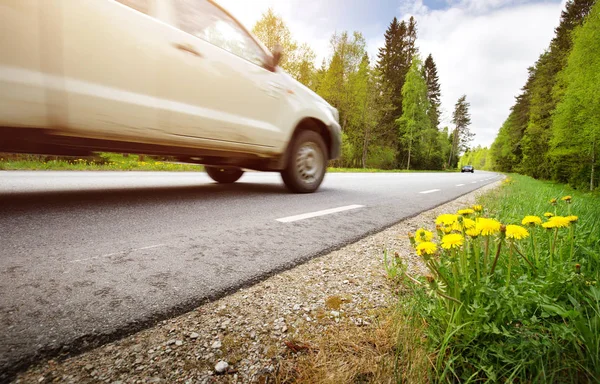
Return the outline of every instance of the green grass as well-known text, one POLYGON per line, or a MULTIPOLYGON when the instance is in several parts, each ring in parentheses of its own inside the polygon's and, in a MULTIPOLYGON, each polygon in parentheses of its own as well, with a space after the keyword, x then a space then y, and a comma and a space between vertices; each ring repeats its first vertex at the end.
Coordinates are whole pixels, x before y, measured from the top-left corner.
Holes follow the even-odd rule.
POLYGON ((95 156, 82 158, 76 158, 49 156, 27 155, 12 155, 0 154, 0 170, 63 170, 86 171, 202 171, 203 167, 199 165, 189 164, 183 164, 172 162, 167 159, 135 155, 124 156, 120 154, 108 153, 100 153, 95 156))
MULTIPOLYGON (((421 252, 429 270, 428 277, 406 276, 401 265, 386 265, 389 275, 395 274, 413 294, 400 298, 400 308, 411 308, 411 320, 423 325, 431 363, 427 372, 422 372, 433 382, 522 382, 583 383, 600 381, 600 196, 573 190, 563 185, 540 181, 514 174, 504 186, 479 199, 484 211, 449 220, 453 224, 436 226, 433 222, 429 230, 438 236, 431 241, 437 249, 429 254, 418 243, 426 241, 427 233, 412 238, 413 243, 421 252), (537 215, 546 223, 545 212, 563 217, 577 215, 577 220, 563 228, 545 228, 540 225, 525 226, 521 222, 526 215, 537 215), (467 232, 468 217, 492 218, 503 224, 488 235, 467 232), (522 238, 511 238, 517 229, 508 225, 517 225, 527 229, 529 236, 522 238), (446 249, 440 245, 450 245, 450 237, 444 238, 446 229, 455 235, 456 246, 446 249), (560 199, 567 195, 573 196, 570 204, 560 199), (550 199, 558 199, 554 205, 550 199)), ((411 359, 409 350, 398 356, 398 362, 411 359)), ((396 350, 407 351, 405 347, 396 350)))

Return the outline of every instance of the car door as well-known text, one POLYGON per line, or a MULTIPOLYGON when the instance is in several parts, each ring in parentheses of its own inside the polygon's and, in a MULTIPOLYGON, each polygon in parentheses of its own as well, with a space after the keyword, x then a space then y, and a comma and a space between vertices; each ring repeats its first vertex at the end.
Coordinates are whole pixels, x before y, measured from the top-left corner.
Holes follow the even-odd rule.
POLYGON ((42 26, 40 22, 40 3, 36 0, 4 0, 0 6, 0 61, 0 127, 45 127, 48 123, 46 104, 46 81, 43 68, 42 53, 45 45, 49 45, 53 37, 51 34, 41 34, 42 26))
POLYGON ((51 0, 60 1, 62 8, 62 26, 63 44, 62 48, 64 81, 68 100, 68 129, 76 131, 78 135, 104 139, 157 143, 165 134, 160 128, 161 101, 157 98, 158 60, 158 47, 160 43, 161 28, 168 28, 151 16, 156 0, 51 0))
POLYGON ((228 149, 255 147, 267 150, 279 144, 284 138, 281 128, 281 118, 288 107, 281 71, 267 69, 266 64, 270 57, 234 18, 209 0, 171 0, 175 27, 169 37, 170 53, 163 69, 166 90, 172 105, 166 129, 170 134, 186 142, 197 142, 228 149))

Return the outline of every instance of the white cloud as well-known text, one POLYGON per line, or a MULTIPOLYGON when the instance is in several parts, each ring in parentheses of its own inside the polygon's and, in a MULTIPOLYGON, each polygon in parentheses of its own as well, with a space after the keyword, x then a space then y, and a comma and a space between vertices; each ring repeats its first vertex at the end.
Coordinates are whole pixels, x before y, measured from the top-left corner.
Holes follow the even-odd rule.
MULTIPOLYGON (((515 98, 527 79, 527 68, 533 64, 548 45, 558 23, 562 3, 542 3, 526 4, 520 0, 472 0, 450 1, 450 7, 443 10, 431 10, 424 6, 421 0, 402 1, 399 11, 404 19, 414 14, 418 24, 418 46, 423 57, 431 53, 438 68, 442 92, 443 124, 452 127, 451 116, 456 100, 463 94, 467 94, 467 101, 471 102, 472 130, 476 135, 472 145, 490 146, 498 130, 508 115, 515 98)), ((370 47, 370 52, 374 52, 374 47, 370 47)))

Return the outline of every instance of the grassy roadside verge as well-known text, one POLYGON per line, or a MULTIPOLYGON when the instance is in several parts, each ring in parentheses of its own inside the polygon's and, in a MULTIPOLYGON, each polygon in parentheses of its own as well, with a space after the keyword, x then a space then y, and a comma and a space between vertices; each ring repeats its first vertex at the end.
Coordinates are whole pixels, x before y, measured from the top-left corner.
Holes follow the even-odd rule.
POLYGON ((77 158, 60 157, 52 156, 24 155, 16 155, 0 154, 0 170, 62 170, 85 171, 191 171, 202 171, 203 167, 199 165, 189 164, 184 164, 172 162, 167 159, 135 155, 124 156, 120 154, 108 153, 99 153, 95 157, 77 158))
POLYGON ((430 382, 528 382, 583 383, 600 381, 600 229, 600 198, 596 195, 580 193, 565 186, 538 181, 516 174, 501 188, 481 199, 481 205, 439 216, 436 222, 412 235, 411 242, 429 269, 427 276, 409 276, 400 261, 392 263, 387 271, 412 294, 400 300, 396 319, 412 325, 397 334, 397 360, 400 372, 406 371, 408 362, 423 361, 424 349, 429 362, 422 374, 430 382), (407 349, 405 339, 420 340, 407 349))

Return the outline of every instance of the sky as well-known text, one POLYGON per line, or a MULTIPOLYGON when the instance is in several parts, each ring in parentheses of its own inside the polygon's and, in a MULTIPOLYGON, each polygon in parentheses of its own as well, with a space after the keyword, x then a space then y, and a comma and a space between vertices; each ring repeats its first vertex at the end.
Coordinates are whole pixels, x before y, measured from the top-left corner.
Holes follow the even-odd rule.
POLYGON ((431 53, 437 66, 442 95, 442 126, 453 128, 451 121, 454 105, 460 96, 465 94, 471 106, 471 132, 476 134, 471 146, 490 146, 527 78, 527 68, 533 65, 541 53, 549 46, 566 0, 216 0, 250 29, 269 7, 283 18, 295 39, 300 43, 308 43, 317 55, 317 65, 330 54, 329 40, 334 31, 359 31, 364 35, 372 62, 376 61, 377 52, 384 42, 384 33, 394 16, 406 20, 412 15, 416 18, 418 30, 417 45, 423 59, 431 53))

